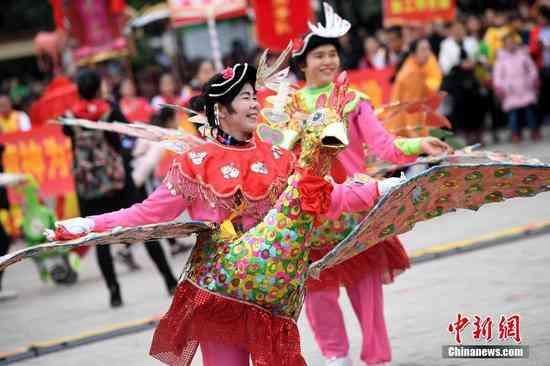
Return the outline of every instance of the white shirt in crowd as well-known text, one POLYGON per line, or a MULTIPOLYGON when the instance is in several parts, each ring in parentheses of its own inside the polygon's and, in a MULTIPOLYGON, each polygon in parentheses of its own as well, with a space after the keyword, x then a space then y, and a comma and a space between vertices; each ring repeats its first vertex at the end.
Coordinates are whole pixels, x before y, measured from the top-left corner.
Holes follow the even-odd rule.
MULTIPOLYGON (((453 37, 448 37, 441 43, 439 55, 439 63, 444 75, 447 75, 452 69, 454 67, 460 64, 460 45, 453 37)), ((464 38, 463 42, 464 48, 468 58, 471 60, 476 60, 479 49, 479 43, 476 38, 469 36, 464 38)))

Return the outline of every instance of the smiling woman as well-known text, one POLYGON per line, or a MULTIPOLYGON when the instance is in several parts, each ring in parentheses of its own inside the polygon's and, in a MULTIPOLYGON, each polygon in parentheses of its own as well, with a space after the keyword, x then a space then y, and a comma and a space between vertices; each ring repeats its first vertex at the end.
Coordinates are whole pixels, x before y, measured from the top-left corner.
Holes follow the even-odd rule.
POLYGON ((249 140, 252 136, 257 124, 257 119, 259 111, 259 103, 257 102, 255 90, 251 84, 247 83, 243 87, 230 105, 231 108, 222 106, 219 110, 219 121, 221 129, 225 131, 239 140, 249 140))
POLYGON ((205 85, 203 94, 192 98, 191 105, 203 106, 213 139, 224 141, 232 145, 246 145, 252 137, 257 125, 257 119, 259 112, 259 103, 257 102, 255 86, 256 82, 256 69, 247 63, 237 64, 232 68, 227 68, 221 73, 216 75, 205 85))
MULTIPOLYGON (((349 346, 338 301, 339 287, 345 286, 358 317, 363 333, 361 359, 368 364, 376 364, 391 361, 391 351, 383 314, 382 282, 393 280, 393 276, 409 267, 409 260, 399 238, 391 239, 341 264, 322 272, 319 280, 309 279, 307 283, 308 290, 305 302, 307 316, 323 355, 331 365, 349 365, 351 361, 348 356, 349 346)), ((332 177, 339 182, 356 173, 366 173, 366 162, 375 158, 396 163, 413 162, 420 153, 436 155, 450 148, 438 139, 399 139, 387 132, 375 115, 367 96, 354 90, 343 108, 351 139, 348 147, 339 153, 331 171, 332 177)), ((337 76, 341 66, 339 37, 343 36, 350 30, 350 23, 338 16, 326 2, 324 6, 326 25, 310 25, 310 32, 304 35, 293 50, 293 60, 297 70, 305 75, 305 87, 296 92, 295 97, 302 112, 311 113, 318 108, 317 102, 322 96, 329 99, 338 81, 337 76)), ((320 259, 328 252, 327 241, 311 251, 312 261, 320 259)), ((342 217, 338 223, 342 226, 352 227, 349 217, 342 217)))

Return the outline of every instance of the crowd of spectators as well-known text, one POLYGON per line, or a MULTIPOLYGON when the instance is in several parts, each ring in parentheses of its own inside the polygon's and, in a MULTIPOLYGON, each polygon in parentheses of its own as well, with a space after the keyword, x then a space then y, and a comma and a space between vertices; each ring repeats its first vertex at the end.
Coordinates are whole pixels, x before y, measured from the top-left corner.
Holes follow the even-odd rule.
MULTIPOLYGON (((452 122, 454 131, 463 134, 467 143, 482 142, 483 131, 490 131, 494 143, 499 141, 497 129, 508 126, 511 132, 510 138, 514 143, 522 140, 521 130, 523 125, 530 127, 532 140, 540 139, 540 127, 549 111, 550 84, 550 7, 543 2, 534 9, 525 2, 520 2, 515 10, 488 9, 482 14, 459 14, 454 22, 438 22, 422 25, 393 26, 370 32, 355 26, 350 33, 340 39, 340 50, 343 68, 349 70, 381 69, 390 68, 394 70, 391 101, 404 101, 423 98, 441 90, 449 93, 441 109, 452 122)), ((189 61, 180 60, 173 69, 162 69, 155 65, 136 74, 123 67, 104 67, 103 73, 105 96, 117 102, 129 120, 149 121, 162 104, 186 104, 215 71, 211 60, 201 58, 189 61)), ((14 108, 27 112, 31 102, 39 96, 44 87, 40 82, 13 78, 0 83, 0 93, 10 97, 14 108)), ((262 52, 260 48, 247 49, 240 41, 234 41, 230 52, 223 56, 223 63, 227 65, 245 61, 254 63, 262 52)))

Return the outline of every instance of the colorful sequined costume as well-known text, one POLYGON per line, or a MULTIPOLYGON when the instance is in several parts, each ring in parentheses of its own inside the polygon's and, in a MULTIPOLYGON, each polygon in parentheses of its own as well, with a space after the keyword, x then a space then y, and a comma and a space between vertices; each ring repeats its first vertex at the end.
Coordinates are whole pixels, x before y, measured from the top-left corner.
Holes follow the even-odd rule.
MULTIPOLYGON (((151 350, 153 356, 170 365, 189 365, 199 343, 212 342, 238 346, 250 352, 255 365, 305 365, 300 352, 299 336, 295 321, 301 309, 309 254, 306 237, 313 227, 313 217, 300 209, 300 193, 298 187, 303 173, 289 176, 295 165, 292 154, 255 139, 245 147, 228 146, 212 141, 194 149, 176 160, 164 184, 142 203, 117 212, 93 217, 96 231, 102 231, 118 226, 133 226, 173 219, 186 209, 194 220, 203 220, 221 223, 237 211, 241 214, 232 221, 239 229, 250 231, 238 241, 225 240, 218 235, 200 238, 188 264, 185 279, 178 287, 169 311, 162 319, 156 331, 151 350), (262 223, 249 230, 257 222, 265 216, 262 223), (278 200, 278 192, 283 192, 278 200)), ((372 183, 357 185, 334 185, 326 217, 337 218, 344 211, 354 212, 368 210, 378 196, 377 185, 372 183)), ((321 199, 315 195, 314 202, 321 199)))
MULTIPOLYGON (((364 336, 363 343, 362 359, 370 364, 391 360, 391 351, 383 314, 382 283, 393 280, 394 275, 403 271, 409 267, 409 259, 398 237, 393 237, 337 266, 323 271, 319 279, 310 278, 307 282, 306 309, 307 316, 324 356, 328 358, 346 357, 349 349, 349 345, 338 303, 339 287, 344 286, 347 290, 362 327, 364 336)), ((373 157, 395 163, 413 162, 421 151, 421 139, 396 138, 387 132, 375 116, 372 108, 366 97, 360 93, 356 92, 357 97, 345 107, 349 124, 350 145, 337 156, 338 165, 334 165, 332 170, 335 177, 345 177, 365 173, 366 163, 373 157)), ((328 222, 321 226, 311 245, 315 248, 310 255, 312 261, 320 260, 330 249, 332 245, 347 235, 364 215, 358 214, 345 214, 337 221, 328 222)), ((302 88, 297 93, 300 105, 308 112, 314 110, 316 101, 321 94, 330 95, 333 88, 332 83, 320 88, 302 88)))

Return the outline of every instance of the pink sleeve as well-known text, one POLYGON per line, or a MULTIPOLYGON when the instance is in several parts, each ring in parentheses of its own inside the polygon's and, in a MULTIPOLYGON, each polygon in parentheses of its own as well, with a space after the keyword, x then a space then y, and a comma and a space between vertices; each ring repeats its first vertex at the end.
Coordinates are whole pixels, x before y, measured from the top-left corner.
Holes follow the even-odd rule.
POLYGON ((339 155, 339 159, 343 164, 348 159, 350 154, 356 154, 363 158, 360 160, 365 164, 363 144, 367 145, 368 153, 376 156, 380 159, 389 162, 397 164, 412 162, 416 160, 417 156, 407 156, 394 144, 395 136, 389 133, 375 115, 370 103, 361 101, 354 112, 350 114, 349 119, 350 146, 339 155))
POLYGON ((111 229, 118 226, 126 227, 130 227, 154 223, 167 222, 175 219, 188 207, 181 195, 173 196, 163 183, 145 200, 141 203, 135 204, 129 208, 109 213, 89 217, 95 222, 94 231, 103 231, 111 229))
POLYGON ((325 217, 329 219, 337 219, 344 212, 358 212, 367 211, 372 208, 379 195, 377 182, 373 180, 363 184, 355 184, 351 185, 345 184, 334 184, 334 188, 331 195, 331 205, 328 212, 325 217))

